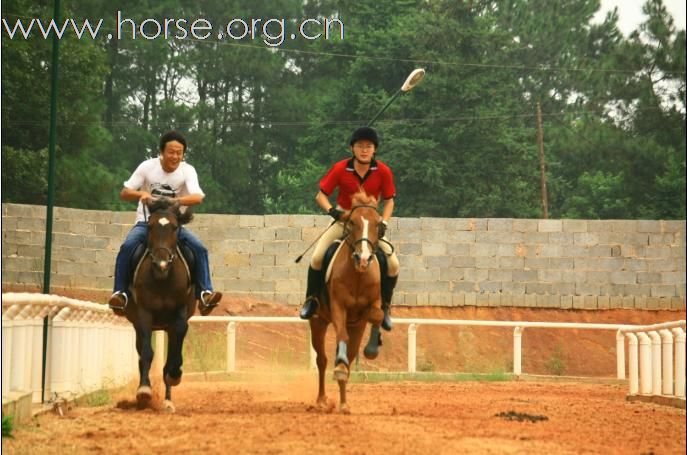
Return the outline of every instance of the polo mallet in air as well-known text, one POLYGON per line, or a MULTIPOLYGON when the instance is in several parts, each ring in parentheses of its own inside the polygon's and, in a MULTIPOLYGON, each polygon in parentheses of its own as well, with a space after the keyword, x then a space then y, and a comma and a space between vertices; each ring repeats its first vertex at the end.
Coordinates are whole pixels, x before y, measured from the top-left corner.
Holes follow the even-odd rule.
MULTIPOLYGON (((402 86, 388 101, 382 108, 367 124, 367 126, 371 126, 379 117, 393 102, 401 94, 409 91, 417 85, 418 85, 425 75, 425 69, 419 68, 412 71, 408 76, 402 86)), ((336 222, 336 220, 334 220, 306 249, 295 261, 295 263, 299 263, 303 257, 315 244, 336 222)))

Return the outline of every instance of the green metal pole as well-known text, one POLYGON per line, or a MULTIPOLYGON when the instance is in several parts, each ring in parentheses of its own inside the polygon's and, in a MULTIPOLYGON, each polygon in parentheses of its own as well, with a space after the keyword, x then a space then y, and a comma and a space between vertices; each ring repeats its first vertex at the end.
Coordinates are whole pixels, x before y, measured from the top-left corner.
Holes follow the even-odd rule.
MULTIPOLYGON (((57 90, 59 51, 59 38, 54 34, 53 41, 51 75, 50 127, 49 138, 48 188, 45 236, 44 268, 43 293, 47 295, 50 291, 52 235, 55 173, 56 159, 55 155, 56 139, 57 95, 57 90)), ((48 330, 49 319, 46 315, 43 320, 42 373, 42 384, 41 401, 45 403, 45 391, 47 356, 48 330)), ((55 24, 59 23, 60 13, 60 0, 54 0, 54 18, 55 24)))
POLYGON ((377 119, 392 103, 402 92, 401 90, 398 90, 389 100, 375 116, 368 122, 367 127, 372 126, 372 125, 377 119))
MULTIPOLYGON (((54 34, 53 41, 51 77, 50 123, 49 142, 48 184, 47 210, 46 213, 46 228, 44 266, 43 293, 50 293, 50 277, 51 257, 52 235, 53 213, 56 157, 55 158, 56 138, 57 96, 58 65, 59 57, 59 38, 54 34)), ((60 9, 60 0, 54 0, 54 20, 56 24, 59 23, 60 9)))

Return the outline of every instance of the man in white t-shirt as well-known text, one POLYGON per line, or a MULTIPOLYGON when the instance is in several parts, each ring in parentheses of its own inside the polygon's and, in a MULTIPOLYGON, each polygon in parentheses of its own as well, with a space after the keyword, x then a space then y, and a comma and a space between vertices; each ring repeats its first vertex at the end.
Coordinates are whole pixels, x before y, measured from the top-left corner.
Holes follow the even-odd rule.
MULTIPOLYGON (((124 185, 119 197, 126 201, 138 201, 136 223, 130 231, 121 247, 116 260, 114 286, 114 292, 109 301, 109 305, 115 313, 123 315, 130 296, 131 263, 132 256, 138 245, 146 242, 148 228, 143 208, 146 201, 155 196, 160 195, 176 199, 185 211, 185 206, 193 206, 201 203, 205 196, 199 185, 197 174, 193 166, 183 161, 187 140, 177 131, 169 131, 161 137, 159 147, 160 153, 158 157, 149 159, 141 163, 124 185)), ((222 293, 213 291, 210 275, 208 253, 203 243, 187 229, 181 226, 178 236, 179 242, 186 244, 193 252, 195 259, 195 268, 194 272, 196 297, 200 302, 200 314, 208 315, 221 299, 222 293)))

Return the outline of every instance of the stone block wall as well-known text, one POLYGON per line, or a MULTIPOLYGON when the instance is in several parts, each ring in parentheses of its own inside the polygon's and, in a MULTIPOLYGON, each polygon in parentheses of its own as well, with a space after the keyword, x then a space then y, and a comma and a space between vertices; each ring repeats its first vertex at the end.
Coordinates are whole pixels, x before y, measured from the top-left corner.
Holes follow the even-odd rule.
MULTIPOLYGON (((402 265, 394 304, 456 306, 462 305, 598 309, 621 308, 685 310, 685 221, 629 220, 450 219, 444 218, 393 218, 389 224, 388 237, 395 245, 402 265)), ((296 305, 304 298, 308 253, 299 265, 293 262, 331 221, 327 216, 302 215, 210 215, 199 214, 188 227, 201 238, 209 249, 213 281, 217 290, 296 305)), ((134 213, 54 208, 51 284, 55 288, 111 289, 115 257, 119 247, 135 218, 134 213)), ((14 204, 2 204, 2 283, 9 285, 41 286, 42 282, 46 207, 14 204)))

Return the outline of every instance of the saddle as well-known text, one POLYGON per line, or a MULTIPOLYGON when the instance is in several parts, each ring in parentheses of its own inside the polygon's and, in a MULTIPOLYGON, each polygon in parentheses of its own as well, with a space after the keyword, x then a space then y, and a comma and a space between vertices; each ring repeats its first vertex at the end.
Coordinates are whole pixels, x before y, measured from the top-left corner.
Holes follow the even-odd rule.
MULTIPOLYGON (((331 267, 335 258, 340 251, 344 243, 342 239, 337 239, 330 245, 326 251, 323 259, 322 268, 325 272, 322 276, 323 280, 320 287, 323 291, 321 301, 329 307, 329 297, 326 291, 326 284, 329 280, 331 275, 331 267)), ((388 269, 388 264, 386 254, 379 248, 374 252, 379 265, 383 285, 384 284, 388 269)))
MULTIPOLYGON (((177 253, 185 267, 187 275, 193 283, 195 276, 192 272, 195 268, 195 257, 190 247, 182 242, 177 242, 177 253)), ((132 255, 131 262, 132 266, 131 275, 131 283, 133 283, 136 274, 145 255, 147 248, 145 244, 141 242, 135 249, 132 255)))

